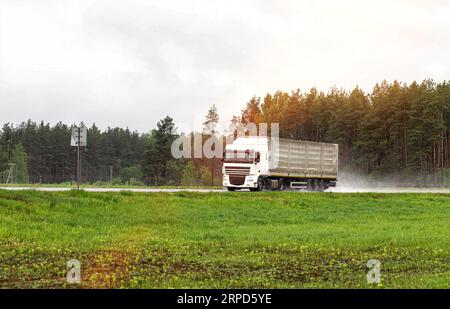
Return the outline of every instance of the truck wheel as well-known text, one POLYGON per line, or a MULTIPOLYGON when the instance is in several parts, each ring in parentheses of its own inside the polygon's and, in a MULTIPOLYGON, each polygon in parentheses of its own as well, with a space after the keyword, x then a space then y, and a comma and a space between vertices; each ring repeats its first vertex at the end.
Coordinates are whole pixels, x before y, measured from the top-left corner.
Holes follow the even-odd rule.
POLYGON ((280 179, 279 182, 279 191, 282 191, 286 190, 286 182, 282 179, 280 179))
POLYGON ((231 192, 235 191, 237 189, 233 187, 227 187, 227 190, 231 192))
POLYGON ((254 192, 261 191, 264 189, 264 180, 260 177, 257 182, 257 187, 255 188, 250 188, 250 191, 254 192))

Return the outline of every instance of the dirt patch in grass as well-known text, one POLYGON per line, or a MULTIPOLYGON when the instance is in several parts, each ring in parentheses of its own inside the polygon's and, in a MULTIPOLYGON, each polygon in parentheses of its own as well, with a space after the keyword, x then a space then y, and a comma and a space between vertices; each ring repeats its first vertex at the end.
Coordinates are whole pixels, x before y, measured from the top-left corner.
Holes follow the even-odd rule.
POLYGON ((88 257, 87 256, 88 261, 82 272, 81 288, 116 288, 124 286, 130 279, 131 275, 136 269, 136 258, 133 253, 121 251, 110 250, 108 251, 104 251, 98 252, 88 257))

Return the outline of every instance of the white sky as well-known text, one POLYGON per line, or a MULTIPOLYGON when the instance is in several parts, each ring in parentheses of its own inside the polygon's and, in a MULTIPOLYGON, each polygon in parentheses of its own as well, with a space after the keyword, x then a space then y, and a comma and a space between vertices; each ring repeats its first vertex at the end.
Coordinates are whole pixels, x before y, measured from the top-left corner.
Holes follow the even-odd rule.
POLYGON ((126 126, 143 132, 155 127, 157 121, 167 115, 172 116, 181 128, 202 120, 210 105, 216 104, 222 119, 228 121, 233 114, 237 114, 252 95, 263 96, 278 89, 288 91, 298 88, 305 91, 314 86, 325 91, 334 86, 350 89, 357 85, 368 91, 379 81, 396 79, 407 82, 432 78, 438 81, 450 79, 450 1, 377 0, 373 1, 289 1, 285 0, 225 1, 185 1, 128 1, 74 1, 58 0, 50 1, 0 0, 0 123, 11 122, 17 123, 30 118, 37 121, 76 123, 82 120, 90 125, 94 122, 102 128, 109 126, 126 126))

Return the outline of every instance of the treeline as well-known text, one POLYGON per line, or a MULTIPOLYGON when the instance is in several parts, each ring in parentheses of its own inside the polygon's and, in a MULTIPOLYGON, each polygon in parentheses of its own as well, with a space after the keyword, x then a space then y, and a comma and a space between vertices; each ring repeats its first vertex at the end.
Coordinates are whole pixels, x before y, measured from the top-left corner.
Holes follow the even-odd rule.
MULTIPOLYGON (((71 126, 59 123, 53 126, 45 122, 37 123, 29 120, 16 126, 9 123, 3 125, 0 138, 0 171, 8 172, 8 163, 15 163, 20 167, 24 164, 17 161, 13 153, 15 149, 23 150, 26 158, 28 176, 19 176, 17 182, 48 183, 58 183, 76 180, 76 148, 70 146, 71 132, 71 126)), ((128 129, 116 128, 109 128, 104 131, 99 130, 94 124, 88 130, 88 139, 89 147, 83 148, 81 152, 82 160, 82 172, 84 180, 88 182, 101 181, 109 181, 111 170, 114 177, 118 177, 120 173, 125 174, 134 172, 138 177, 141 172, 141 164, 145 150, 146 136, 133 132, 128 129)))
POLYGON ((449 176, 450 150, 450 82, 436 83, 428 79, 420 83, 414 82, 409 85, 395 81, 391 84, 384 81, 374 87, 372 92, 368 94, 357 87, 350 92, 342 89, 332 88, 328 93, 320 92, 314 88, 304 94, 298 90, 288 93, 279 91, 273 94, 267 94, 264 98, 254 97, 248 102, 240 117, 235 117, 233 121, 242 123, 253 122, 280 123, 280 137, 316 141, 338 143, 340 147, 340 172, 367 175, 376 178, 389 177, 390 180, 406 184, 423 185, 442 183, 449 176))
MULTIPOLYGON (((395 81, 391 84, 384 81, 374 87, 372 93, 366 93, 357 87, 351 91, 334 88, 325 93, 314 88, 307 92, 296 90, 289 93, 280 91, 261 97, 252 97, 239 115, 231 120, 232 126, 242 131, 247 123, 279 123, 280 137, 316 141, 338 143, 340 147, 340 173, 361 175, 376 179, 385 178, 407 185, 433 185, 445 183, 450 177, 450 82, 436 83, 428 79, 420 83, 414 82, 409 85, 395 81)), ((169 147, 178 136, 172 118, 167 117, 158 122, 157 127, 150 132, 144 134, 120 128, 109 128, 102 131, 94 125, 88 128, 88 146, 82 152, 82 167, 83 181, 92 183, 101 182, 160 185, 221 185, 221 159, 173 159, 169 147)), ((29 120, 18 125, 6 123, 0 132, 0 181, 5 181, 11 168, 11 163, 15 165, 13 178, 15 182, 54 183, 74 181, 76 173, 76 150, 69 144, 72 126, 60 123, 53 126, 43 122, 37 123, 29 120)), ((214 104, 205 115, 204 131, 195 133, 207 137, 213 134, 220 134, 217 129, 219 114, 214 104)))
MULTIPOLYGON (((216 159, 215 178, 212 178, 210 160, 200 159, 194 161, 176 160, 171 156, 171 145, 173 140, 178 137, 175 131, 175 125, 172 118, 167 117, 158 122, 157 128, 148 133, 142 134, 128 129, 116 128, 108 128, 102 132, 95 124, 88 128, 88 147, 81 147, 81 166, 82 182, 94 184, 135 185, 211 185, 213 180, 215 185, 221 185, 220 164, 220 159, 216 159)), ((0 132, 0 183, 76 183, 77 155, 76 148, 70 146, 71 130, 74 125, 59 123, 53 126, 43 122, 37 123, 30 120, 15 126, 9 123, 4 124, 0 132)))

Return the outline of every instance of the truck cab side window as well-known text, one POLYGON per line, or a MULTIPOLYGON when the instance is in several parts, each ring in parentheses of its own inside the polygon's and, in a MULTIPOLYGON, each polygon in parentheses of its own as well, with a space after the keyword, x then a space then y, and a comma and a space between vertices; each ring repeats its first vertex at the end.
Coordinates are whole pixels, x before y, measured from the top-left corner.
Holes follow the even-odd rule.
POLYGON ((255 163, 259 163, 260 161, 260 152, 256 152, 255 161, 255 163))

